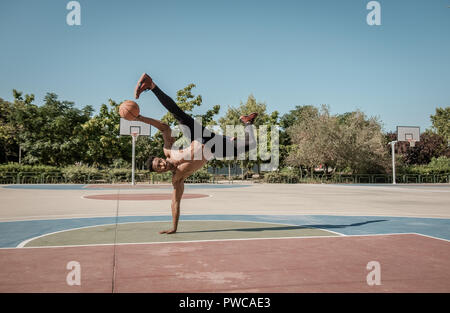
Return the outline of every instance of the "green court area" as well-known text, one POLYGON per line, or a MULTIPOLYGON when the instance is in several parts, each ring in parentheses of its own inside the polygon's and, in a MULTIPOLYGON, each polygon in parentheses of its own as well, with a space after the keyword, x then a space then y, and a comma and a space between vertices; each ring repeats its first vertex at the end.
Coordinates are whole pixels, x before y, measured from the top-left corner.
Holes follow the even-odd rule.
POLYGON ((23 246, 28 247, 57 246, 68 246, 91 245, 121 243, 141 243, 164 242, 191 241, 214 240, 266 238, 330 236, 339 236, 335 233, 321 229, 272 223, 245 222, 235 221, 182 221, 177 233, 169 235, 163 234, 159 234, 159 231, 171 228, 172 222, 149 222, 127 223, 112 225, 103 225, 69 230, 50 234, 42 236, 30 240, 23 246))

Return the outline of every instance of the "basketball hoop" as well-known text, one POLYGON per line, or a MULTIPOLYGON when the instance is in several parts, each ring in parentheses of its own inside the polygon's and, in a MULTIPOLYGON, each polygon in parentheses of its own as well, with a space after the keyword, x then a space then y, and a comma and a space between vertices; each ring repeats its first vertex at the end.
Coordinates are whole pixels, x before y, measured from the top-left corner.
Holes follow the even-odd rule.
POLYGON ((416 126, 397 126, 397 141, 404 141, 409 142, 409 146, 411 147, 415 147, 415 143, 419 141, 420 141, 420 127, 416 126))
POLYGON ((135 184, 135 160, 136 156, 135 149, 136 143, 138 136, 150 136, 151 134, 150 124, 145 123, 140 121, 132 121, 121 118, 120 121, 120 135, 127 135, 132 137, 132 168, 131 183, 133 187, 135 184))
POLYGON ((138 126, 130 126, 130 135, 135 139, 139 136, 140 132, 140 127, 138 126))
POLYGON ((130 135, 135 139, 139 136, 139 132, 131 132, 130 135))

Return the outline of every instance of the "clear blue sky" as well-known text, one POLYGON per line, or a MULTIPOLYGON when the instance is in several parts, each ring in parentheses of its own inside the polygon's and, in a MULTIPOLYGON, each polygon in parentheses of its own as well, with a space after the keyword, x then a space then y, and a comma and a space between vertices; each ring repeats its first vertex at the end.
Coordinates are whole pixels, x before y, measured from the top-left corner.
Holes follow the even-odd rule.
MULTIPOLYGON (((11 101, 13 88, 36 95, 36 104, 41 105, 46 92, 55 92, 61 99, 74 101, 78 107, 90 104, 97 109, 110 98, 117 101, 132 99, 135 85, 142 72, 148 72, 158 85, 171 96, 191 82, 198 85, 194 92, 203 96, 204 104, 199 113, 216 104, 222 105, 221 115, 229 105, 236 106, 252 93, 258 101, 266 103, 269 111, 277 110, 282 114, 299 105, 329 104, 332 113, 342 113, 359 109, 371 116, 377 116, 383 121, 385 131, 394 130, 396 125, 418 125, 424 130, 431 125, 429 116, 435 112, 435 108, 450 106, 450 0, 380 0, 382 26, 369 26, 366 22, 368 0, 265 1, 261 0, 193 0, 125 1, 81 0, 81 26, 67 26, 66 20, 68 0, 1 0, 0 5, 0 97, 11 101)), ((166 112, 151 93, 145 93, 138 102, 144 115, 160 118, 166 112)))

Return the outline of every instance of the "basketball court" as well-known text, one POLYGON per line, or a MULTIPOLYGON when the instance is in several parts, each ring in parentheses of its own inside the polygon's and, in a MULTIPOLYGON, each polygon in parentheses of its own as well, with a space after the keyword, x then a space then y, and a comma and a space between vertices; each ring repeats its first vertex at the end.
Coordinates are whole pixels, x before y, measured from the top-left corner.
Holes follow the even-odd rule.
POLYGON ((64 185, 4 185, 0 187, 0 292, 276 292, 450 292, 450 214, 448 209, 450 185, 410 185, 240 184, 187 184, 181 206, 180 222, 177 234, 161 235, 157 232, 171 227, 171 185, 64 185), (79 282, 72 282, 77 275, 79 282))

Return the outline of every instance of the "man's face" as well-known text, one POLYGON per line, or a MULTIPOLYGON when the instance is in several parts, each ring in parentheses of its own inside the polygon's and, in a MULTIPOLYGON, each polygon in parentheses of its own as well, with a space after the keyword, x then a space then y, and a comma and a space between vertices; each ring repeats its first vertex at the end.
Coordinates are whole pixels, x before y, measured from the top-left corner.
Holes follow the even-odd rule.
POLYGON ((159 158, 157 158, 157 157, 153 159, 152 166, 153 170, 160 173, 168 171, 170 169, 170 165, 165 159, 159 158))

